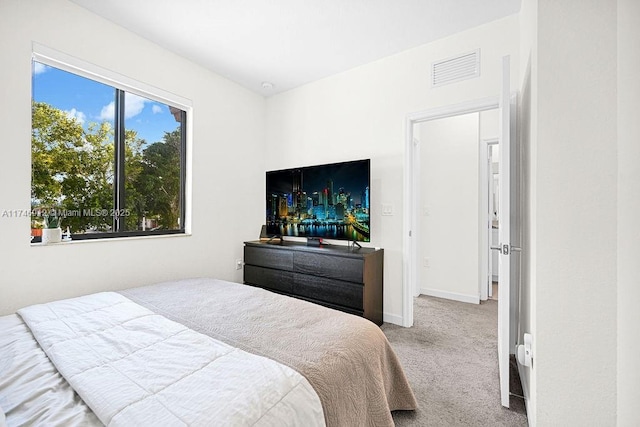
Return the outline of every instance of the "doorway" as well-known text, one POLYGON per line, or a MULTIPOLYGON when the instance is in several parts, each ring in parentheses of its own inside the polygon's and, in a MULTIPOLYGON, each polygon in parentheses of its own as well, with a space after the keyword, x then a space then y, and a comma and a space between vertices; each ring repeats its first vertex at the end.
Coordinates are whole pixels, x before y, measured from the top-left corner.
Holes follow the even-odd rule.
POLYGON ((515 114, 516 96, 510 92, 510 57, 505 55, 502 59, 502 78, 500 96, 492 97, 433 109, 408 115, 405 124, 405 149, 403 245, 403 310, 402 325, 408 327, 413 326, 413 298, 418 291, 417 286, 419 276, 418 245, 417 239, 419 199, 416 189, 419 168, 417 164, 416 153, 417 149, 414 136, 414 127, 416 123, 490 110, 499 109, 500 161, 500 222, 499 235, 500 245, 499 265, 502 297, 498 301, 498 357, 501 397, 502 406, 509 407, 509 356, 515 347, 515 337, 517 313, 516 294, 511 288, 517 282, 518 270, 514 266, 517 258, 510 256, 521 248, 512 245, 512 236, 517 237, 519 226, 518 216, 515 209, 517 197, 512 197, 517 187, 510 182, 517 177, 517 149, 512 150, 512 141, 515 141, 515 114), (517 214, 512 218, 512 211, 517 214))
POLYGON ((497 177, 496 162, 490 156, 497 153, 497 132, 499 119, 496 109, 431 120, 414 124, 416 166, 415 199, 418 215, 415 231, 418 264, 415 295, 421 294, 476 304, 494 295, 492 283, 497 281, 498 271, 490 252, 491 242, 491 227, 497 225, 497 214, 495 186, 491 185, 491 180, 497 177))
MULTIPOLYGON (((418 242, 414 236, 420 235, 419 226, 420 198, 417 188, 420 177, 420 141, 414 134, 414 125, 435 120, 494 110, 500 107, 500 100, 498 96, 429 110, 408 115, 406 123, 405 160, 406 169, 404 177, 405 198, 404 211, 404 235, 408 237, 404 239, 404 252, 405 256, 404 267, 403 308, 403 326, 409 327, 413 325, 413 298, 420 293, 419 285, 421 272, 419 266, 424 264, 418 260, 418 242)), ((487 271, 488 258, 486 262, 481 262, 481 272, 487 271)), ((481 257, 485 252, 481 251, 481 257)))
POLYGON ((486 233, 485 241, 487 242, 486 249, 488 256, 487 275, 484 281, 486 288, 486 295, 487 299, 498 300, 499 296, 499 253, 500 255, 499 234, 500 185, 499 164, 499 145, 497 138, 483 139, 481 144, 482 152, 481 156, 484 158, 484 164, 481 171, 480 182, 484 184, 482 197, 486 197, 486 203, 480 208, 486 210, 486 216, 484 216, 484 233, 486 233))

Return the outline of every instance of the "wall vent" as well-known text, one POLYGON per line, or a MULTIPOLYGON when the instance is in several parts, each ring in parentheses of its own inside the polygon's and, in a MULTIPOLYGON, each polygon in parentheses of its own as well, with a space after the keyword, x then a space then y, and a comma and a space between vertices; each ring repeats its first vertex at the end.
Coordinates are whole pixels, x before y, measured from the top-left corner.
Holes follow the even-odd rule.
POLYGON ((432 70, 431 82, 433 87, 437 87, 464 80, 480 76, 480 50, 478 49, 471 52, 442 60, 438 61, 432 63, 432 70))

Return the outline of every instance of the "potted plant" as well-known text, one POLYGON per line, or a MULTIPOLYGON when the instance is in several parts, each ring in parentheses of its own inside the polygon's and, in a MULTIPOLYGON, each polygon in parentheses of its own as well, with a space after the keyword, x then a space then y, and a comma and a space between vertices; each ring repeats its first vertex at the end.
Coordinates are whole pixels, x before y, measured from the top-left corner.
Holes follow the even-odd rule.
POLYGON ((42 230, 42 244, 57 243, 61 242, 62 238, 62 231, 60 226, 61 220, 57 215, 53 214, 54 215, 44 215, 44 226, 42 230))
POLYGON ((31 228, 31 236, 34 237, 41 237, 42 235, 42 225, 40 224, 33 224, 31 228))

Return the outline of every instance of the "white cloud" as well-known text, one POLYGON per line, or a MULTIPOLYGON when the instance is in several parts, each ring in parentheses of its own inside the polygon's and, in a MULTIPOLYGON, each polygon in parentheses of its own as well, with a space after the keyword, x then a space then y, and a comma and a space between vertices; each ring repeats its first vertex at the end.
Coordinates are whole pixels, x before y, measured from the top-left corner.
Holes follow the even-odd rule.
POLYGON ((86 116, 83 112, 79 111, 74 108, 70 109, 72 110, 66 111, 65 110, 65 114, 71 119, 76 119, 80 124, 84 124, 86 120, 86 116))
POLYGON ((133 117, 141 113, 144 108, 145 103, 150 102, 150 100, 131 93, 125 93, 125 119, 133 117))
POLYGON ((101 120, 105 120, 110 121, 114 120, 115 106, 115 102, 113 101, 107 105, 103 107, 100 113, 99 118, 101 120))
MULTIPOLYGON (((142 112, 146 103, 151 102, 150 100, 134 94, 126 92, 125 95, 125 120, 136 116, 142 112)), ((101 120, 113 120, 115 111, 115 102, 113 101, 103 107, 98 118, 101 120)))
POLYGON ((152 106, 152 110, 153 114, 157 114, 162 113, 162 109, 159 105, 155 104, 153 105, 152 106))
POLYGON ((47 71, 50 67, 38 62, 33 62, 34 66, 33 71, 35 75, 41 74, 47 71))

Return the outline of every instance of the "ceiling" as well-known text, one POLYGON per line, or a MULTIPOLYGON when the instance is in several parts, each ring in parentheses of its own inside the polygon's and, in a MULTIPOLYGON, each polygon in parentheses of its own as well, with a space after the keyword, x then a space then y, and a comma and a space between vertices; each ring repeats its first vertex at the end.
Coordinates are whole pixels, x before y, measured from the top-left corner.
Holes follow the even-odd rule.
POLYGON ((494 20, 519 12, 521 0, 233 0, 70 0, 75 3, 159 45, 265 96, 275 94, 494 20), (262 82, 272 82, 273 88, 264 88, 262 82))

